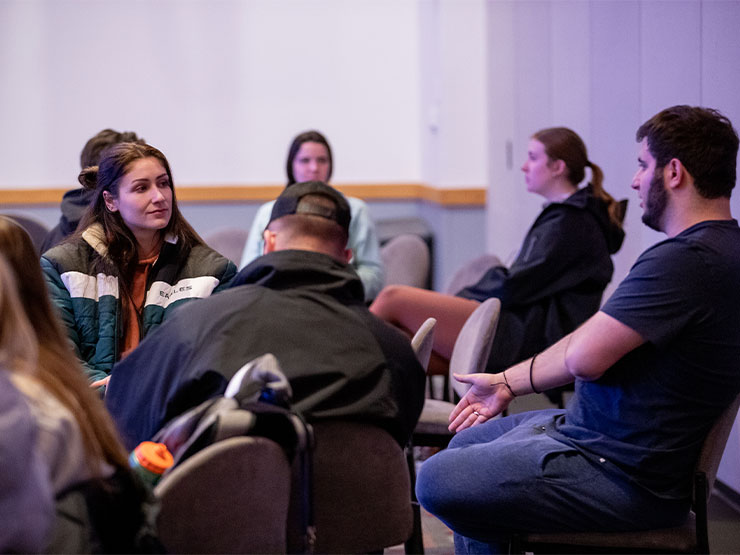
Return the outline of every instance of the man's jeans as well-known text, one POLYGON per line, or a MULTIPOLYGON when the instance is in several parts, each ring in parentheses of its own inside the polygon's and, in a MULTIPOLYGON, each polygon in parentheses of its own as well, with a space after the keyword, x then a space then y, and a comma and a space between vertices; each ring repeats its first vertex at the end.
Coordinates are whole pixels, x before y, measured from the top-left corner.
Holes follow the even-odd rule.
POLYGON ((507 542, 512 533, 523 531, 535 532, 614 530, 636 530, 680 524, 688 515, 689 501, 660 499, 609 469, 611 464, 608 460, 592 461, 573 448, 550 437, 546 431, 564 411, 554 409, 529 412, 492 420, 461 432, 454 437, 448 448, 430 458, 421 466, 417 481, 416 492, 421 505, 444 522, 457 534, 483 542, 507 542))

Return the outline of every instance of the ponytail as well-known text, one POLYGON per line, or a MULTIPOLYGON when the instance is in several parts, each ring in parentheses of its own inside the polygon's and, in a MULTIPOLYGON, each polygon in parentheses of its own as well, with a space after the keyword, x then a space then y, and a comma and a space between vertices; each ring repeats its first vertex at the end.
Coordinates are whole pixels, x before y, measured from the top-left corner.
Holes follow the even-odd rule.
POLYGON ((561 127, 553 127, 537 131, 532 137, 544 145, 546 154, 550 160, 563 160, 568 170, 568 179, 576 187, 585 179, 585 168, 590 166, 592 173, 592 189, 594 197, 606 203, 610 220, 621 229, 624 216, 623 206, 604 190, 603 184, 604 176, 600 167, 589 161, 585 144, 579 135, 569 128, 561 127))
POLYGON ((602 201, 607 205, 607 209, 610 220, 616 225, 621 228, 624 217, 623 209, 620 203, 613 198, 603 187, 604 174, 600 167, 590 161, 586 161, 586 166, 590 167, 592 174, 591 184, 594 197, 602 201))

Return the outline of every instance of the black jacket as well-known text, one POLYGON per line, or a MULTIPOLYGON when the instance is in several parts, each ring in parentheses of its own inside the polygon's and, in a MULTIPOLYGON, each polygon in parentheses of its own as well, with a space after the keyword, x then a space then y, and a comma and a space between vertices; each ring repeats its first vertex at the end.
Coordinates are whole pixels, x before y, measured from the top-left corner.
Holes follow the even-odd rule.
POLYGON ((269 352, 275 355, 293 390, 293 406, 308 419, 333 418, 360 420, 376 424, 388 430, 401 445, 405 444, 417 421, 423 405, 425 374, 415 357, 408 338, 370 313, 364 304, 363 289, 357 274, 349 267, 319 253, 292 250, 275 252, 256 259, 236 276, 231 289, 181 308, 113 369, 106 402, 128 447, 150 438, 168 420, 212 396, 223 393, 228 380, 248 361, 269 352))
POLYGON ((40 251, 42 254, 75 232, 80 221, 92 200, 94 192, 83 188, 79 188, 65 192, 60 206, 62 214, 59 223, 53 228, 48 233, 42 244, 40 251))
POLYGON ((611 255, 618 251, 624 239, 624 231, 609 219, 606 203, 593 197, 592 189, 589 184, 562 202, 548 204, 536 219, 526 236, 518 256, 510 268, 492 267, 477 283, 460 291, 458 296, 481 301, 491 297, 500 298, 502 305, 502 311, 488 366, 488 371, 497 372, 546 348, 569 333, 599 310, 604 290, 612 278, 613 270, 611 255))

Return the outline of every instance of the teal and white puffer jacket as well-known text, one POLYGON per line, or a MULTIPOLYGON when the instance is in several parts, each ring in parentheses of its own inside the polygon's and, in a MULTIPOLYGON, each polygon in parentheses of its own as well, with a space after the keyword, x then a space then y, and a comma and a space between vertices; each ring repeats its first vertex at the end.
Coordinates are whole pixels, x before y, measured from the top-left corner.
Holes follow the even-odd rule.
MULTIPOLYGON (((121 324, 121 303, 117 276, 104 273, 92 274, 96 259, 107 257, 107 246, 100 224, 95 224, 84 231, 80 240, 60 244, 42 255, 41 264, 52 301, 58 309, 78 357, 85 367, 91 382, 108 376, 114 363, 119 359, 119 347, 123 332, 121 324)), ((142 313, 142 338, 167 319, 174 309, 190 300, 207 297, 227 287, 236 273, 235 264, 207 246, 197 245, 184 254, 174 238, 168 238, 163 245, 159 255, 148 275, 144 307, 142 313)))

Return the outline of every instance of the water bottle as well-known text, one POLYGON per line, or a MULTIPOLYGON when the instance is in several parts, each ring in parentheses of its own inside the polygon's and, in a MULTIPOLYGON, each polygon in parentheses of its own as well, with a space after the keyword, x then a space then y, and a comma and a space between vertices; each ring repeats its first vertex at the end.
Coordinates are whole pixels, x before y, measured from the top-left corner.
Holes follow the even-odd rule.
POLYGON ((164 444, 146 441, 139 444, 131 453, 129 457, 129 463, 134 472, 147 484, 152 487, 156 484, 166 470, 173 465, 174 460, 172 455, 164 444))

